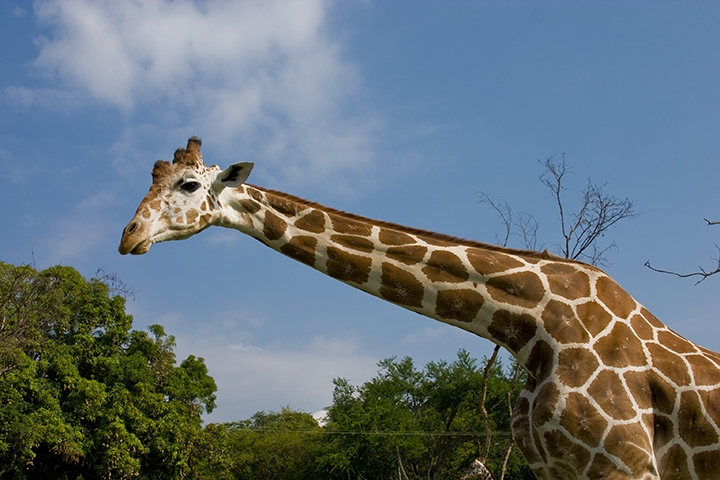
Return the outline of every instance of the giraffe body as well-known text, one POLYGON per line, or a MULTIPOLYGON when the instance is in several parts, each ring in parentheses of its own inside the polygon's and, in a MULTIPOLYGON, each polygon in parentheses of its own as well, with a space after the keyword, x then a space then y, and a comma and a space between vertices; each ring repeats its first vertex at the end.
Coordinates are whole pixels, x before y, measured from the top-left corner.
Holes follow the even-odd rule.
POLYGON ((222 172, 217 166, 205 167, 200 156, 200 140, 193 136, 185 149, 177 150, 173 163, 157 162, 153 170, 153 185, 122 235, 120 253, 145 254, 153 243, 188 237, 214 225, 240 230, 279 252, 372 295, 488 339, 508 349, 528 373, 528 380, 514 409, 512 426, 514 437, 535 474, 542 479, 582 478, 607 479, 720 479, 720 356, 687 340, 670 330, 605 274, 595 267, 546 254, 502 248, 373 220, 331 209, 287 194, 244 184, 253 164, 237 163, 222 172))

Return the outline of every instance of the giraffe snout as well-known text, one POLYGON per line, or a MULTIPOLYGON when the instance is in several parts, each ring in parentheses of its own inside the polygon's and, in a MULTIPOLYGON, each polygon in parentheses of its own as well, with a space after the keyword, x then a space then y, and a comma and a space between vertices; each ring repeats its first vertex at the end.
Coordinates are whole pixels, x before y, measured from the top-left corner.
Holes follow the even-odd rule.
POLYGON ((148 251, 152 242, 148 240, 147 235, 143 233, 146 229, 142 221, 135 218, 127 225, 123 231, 118 251, 123 255, 130 253, 131 254, 142 254, 148 251))

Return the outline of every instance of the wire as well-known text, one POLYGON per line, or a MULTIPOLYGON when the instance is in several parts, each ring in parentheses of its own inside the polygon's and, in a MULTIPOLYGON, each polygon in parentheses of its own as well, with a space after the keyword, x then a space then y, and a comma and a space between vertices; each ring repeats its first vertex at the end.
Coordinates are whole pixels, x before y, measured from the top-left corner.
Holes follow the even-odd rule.
MULTIPOLYGON (((365 435, 388 436, 424 436, 429 437, 433 436, 464 437, 482 437, 486 436, 486 432, 474 432, 456 431, 436 432, 414 431, 371 431, 349 430, 307 429, 285 429, 263 428, 239 428, 234 431, 250 431, 264 433, 291 433, 314 434, 337 435, 365 435)), ((491 433, 494 436, 511 436, 511 432, 500 431, 496 431, 491 433)))

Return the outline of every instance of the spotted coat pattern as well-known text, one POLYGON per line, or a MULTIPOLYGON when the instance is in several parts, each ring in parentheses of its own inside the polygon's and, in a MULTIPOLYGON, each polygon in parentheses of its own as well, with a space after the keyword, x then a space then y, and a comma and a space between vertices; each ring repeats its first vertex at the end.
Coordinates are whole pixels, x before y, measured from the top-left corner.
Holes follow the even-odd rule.
POLYGON ((283 193, 245 184, 223 188, 219 179, 233 175, 201 164, 199 139, 193 138, 172 163, 155 164, 152 188, 123 234, 120 253, 145 253, 153 242, 185 238, 213 224, 236 229, 253 237, 281 253, 352 286, 416 312, 487 338, 509 350, 528 373, 528 380, 515 407, 512 422, 513 435, 535 474, 542 479, 574 478, 619 479, 720 479, 720 356, 689 341, 669 329, 604 273, 595 267, 541 253, 506 249, 347 214, 283 193))

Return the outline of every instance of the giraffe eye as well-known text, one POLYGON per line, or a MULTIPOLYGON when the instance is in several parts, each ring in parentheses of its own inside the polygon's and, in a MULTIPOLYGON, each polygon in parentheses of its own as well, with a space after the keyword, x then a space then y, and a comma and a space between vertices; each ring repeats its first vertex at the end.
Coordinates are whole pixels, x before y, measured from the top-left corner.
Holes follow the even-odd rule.
POLYGON ((187 182, 186 182, 181 185, 181 189, 188 192, 192 192, 196 191, 199 187, 200 186, 199 182, 193 181, 189 181, 187 182))

